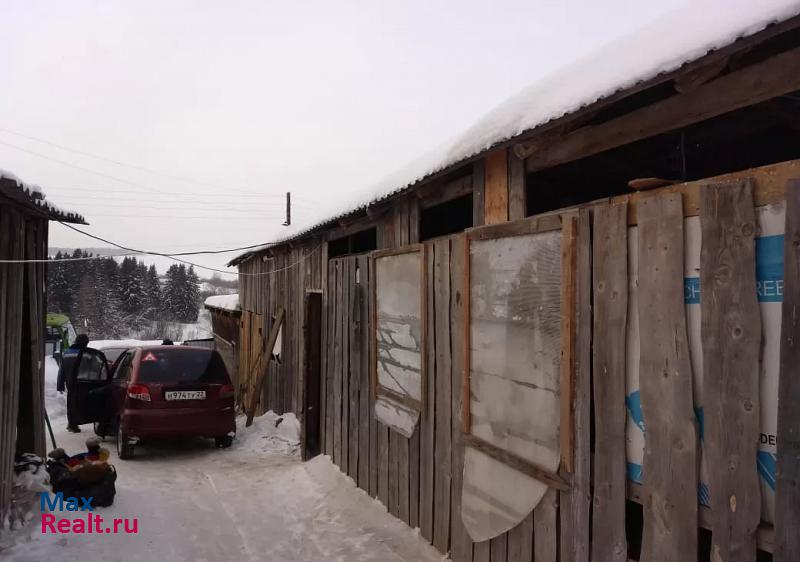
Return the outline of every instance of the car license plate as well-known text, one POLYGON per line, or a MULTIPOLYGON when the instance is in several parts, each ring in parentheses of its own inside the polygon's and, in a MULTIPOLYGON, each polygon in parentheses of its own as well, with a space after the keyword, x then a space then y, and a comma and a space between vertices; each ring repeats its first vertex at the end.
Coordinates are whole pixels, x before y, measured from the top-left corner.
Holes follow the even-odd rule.
POLYGON ((169 401, 176 400, 201 400, 206 398, 206 391, 166 391, 165 394, 165 399, 169 401))

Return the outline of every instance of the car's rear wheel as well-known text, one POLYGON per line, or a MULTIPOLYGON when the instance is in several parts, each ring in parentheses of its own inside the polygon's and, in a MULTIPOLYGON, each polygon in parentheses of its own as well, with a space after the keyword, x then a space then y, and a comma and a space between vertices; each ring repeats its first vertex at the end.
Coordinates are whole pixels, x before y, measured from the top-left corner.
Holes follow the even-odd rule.
POLYGON ((227 448, 231 446, 233 441, 233 436, 229 435, 215 437, 215 443, 218 448, 227 448))
POLYGON ((117 450, 118 456, 122 461, 133 457, 134 446, 129 442, 128 435, 123 430, 121 420, 117 424, 118 427, 117 432, 117 450))

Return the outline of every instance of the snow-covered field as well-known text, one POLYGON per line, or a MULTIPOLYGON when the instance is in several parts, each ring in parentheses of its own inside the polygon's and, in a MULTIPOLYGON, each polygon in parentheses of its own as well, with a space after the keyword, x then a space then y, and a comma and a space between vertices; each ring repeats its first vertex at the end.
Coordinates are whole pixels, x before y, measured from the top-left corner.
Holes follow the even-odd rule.
MULTIPOLYGON (((138 518, 138 534, 42 535, 38 506, 30 523, 5 539, 16 543, 4 549, 0 544, 0 560, 25 562, 42 561, 209 561, 376 561, 440 561, 442 556, 404 524, 387 513, 384 507, 359 489, 324 456, 303 464, 298 457, 299 422, 293 415, 285 416, 276 428, 277 415, 268 412, 247 429, 239 422, 236 442, 230 449, 215 449, 211 440, 184 440, 140 445, 133 460, 121 461, 116 458, 114 441, 107 439, 104 445, 112 451, 112 460, 118 473, 116 502, 109 508, 98 508, 94 513, 105 518, 138 518)), ((52 359, 46 358, 46 400, 58 444, 71 453, 85 450, 84 440, 91 435, 91 426, 85 425, 81 434, 66 433, 65 398, 54 391, 57 367, 52 359)), ((86 517, 77 512, 72 517, 86 517)))

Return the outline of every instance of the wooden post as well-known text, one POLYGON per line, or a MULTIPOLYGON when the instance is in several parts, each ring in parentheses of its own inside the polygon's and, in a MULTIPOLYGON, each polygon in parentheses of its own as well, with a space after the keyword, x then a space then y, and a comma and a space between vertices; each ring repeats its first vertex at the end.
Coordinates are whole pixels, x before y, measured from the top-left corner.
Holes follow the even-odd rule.
POLYGON ((526 199, 525 162, 517 156, 513 150, 507 150, 508 166, 508 220, 515 220, 523 219, 527 215, 526 199))
POLYGON ((507 151, 502 149, 488 153, 485 158, 485 224, 494 224, 508 221, 508 186, 509 182, 508 173, 507 151))

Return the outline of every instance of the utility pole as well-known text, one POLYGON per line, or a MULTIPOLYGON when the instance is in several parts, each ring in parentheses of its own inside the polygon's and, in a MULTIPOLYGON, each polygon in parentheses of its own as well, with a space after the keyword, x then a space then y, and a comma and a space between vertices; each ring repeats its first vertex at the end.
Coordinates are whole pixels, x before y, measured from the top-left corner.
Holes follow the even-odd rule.
POLYGON ((287 226, 291 225, 291 196, 290 192, 286 192, 286 219, 282 226, 287 226))

